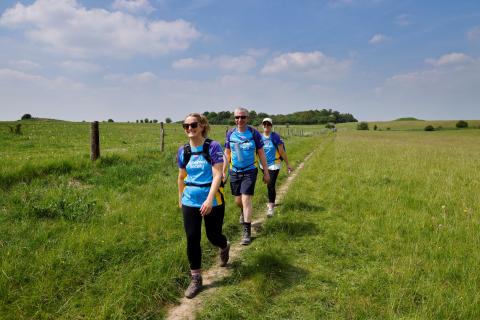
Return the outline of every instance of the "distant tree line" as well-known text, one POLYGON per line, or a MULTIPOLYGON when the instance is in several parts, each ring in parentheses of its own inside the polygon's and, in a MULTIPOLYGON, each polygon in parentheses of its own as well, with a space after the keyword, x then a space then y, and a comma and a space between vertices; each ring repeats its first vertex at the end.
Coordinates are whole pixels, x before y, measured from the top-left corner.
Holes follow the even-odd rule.
MULTIPOLYGON (((323 109, 319 110, 300 111, 285 115, 280 114, 274 115, 261 112, 259 113, 253 110, 249 110, 250 118, 250 123, 255 126, 260 125, 262 120, 267 117, 272 118, 274 124, 320 124, 335 123, 358 122, 358 121, 352 114, 344 113, 330 109, 323 109)), ((234 113, 229 111, 211 112, 207 112, 202 113, 208 118, 210 124, 219 124, 230 125, 234 124, 234 113)))

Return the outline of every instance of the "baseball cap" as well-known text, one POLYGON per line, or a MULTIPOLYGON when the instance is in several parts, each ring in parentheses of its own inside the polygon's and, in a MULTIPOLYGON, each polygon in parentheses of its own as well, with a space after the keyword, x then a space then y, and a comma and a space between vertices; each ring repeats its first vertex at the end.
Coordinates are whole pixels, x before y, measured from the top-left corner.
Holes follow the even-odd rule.
POLYGON ((273 125, 273 123, 272 119, 267 117, 268 118, 264 118, 262 121, 262 125, 264 122, 268 122, 273 125))

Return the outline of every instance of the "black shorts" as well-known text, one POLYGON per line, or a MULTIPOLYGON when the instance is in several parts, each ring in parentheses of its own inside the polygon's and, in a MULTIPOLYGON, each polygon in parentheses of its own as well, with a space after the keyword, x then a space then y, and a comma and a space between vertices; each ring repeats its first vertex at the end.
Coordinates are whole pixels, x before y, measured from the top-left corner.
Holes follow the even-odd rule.
POLYGON ((257 168, 242 172, 238 172, 230 171, 230 179, 231 193, 235 196, 239 196, 243 194, 248 195, 254 195, 254 191, 258 172, 257 168))

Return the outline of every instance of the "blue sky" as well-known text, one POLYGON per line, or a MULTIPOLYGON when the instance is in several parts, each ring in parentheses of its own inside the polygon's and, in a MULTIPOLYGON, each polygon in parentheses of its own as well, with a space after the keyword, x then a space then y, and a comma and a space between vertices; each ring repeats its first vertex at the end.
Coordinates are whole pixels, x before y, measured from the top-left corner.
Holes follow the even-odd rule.
POLYGON ((0 8, 0 120, 15 120, 27 112, 34 116, 79 121, 105 120, 130 121, 146 118, 163 120, 167 117, 180 121, 189 112, 231 110, 238 105, 273 114, 312 109, 328 108, 351 113, 361 120, 388 120, 406 116, 413 116, 424 119, 479 119, 480 103, 480 1, 340 0, 306 1, 266 0, 221 1, 207 0, 178 1, 170 0, 49 0, 21 1, 1 0, 0 8))

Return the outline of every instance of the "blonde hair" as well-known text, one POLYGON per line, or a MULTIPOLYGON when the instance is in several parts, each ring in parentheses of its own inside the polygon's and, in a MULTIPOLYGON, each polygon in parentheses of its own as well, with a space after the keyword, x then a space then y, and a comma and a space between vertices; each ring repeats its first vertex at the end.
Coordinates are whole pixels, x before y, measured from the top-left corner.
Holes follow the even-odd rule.
POLYGON ((207 137, 210 130, 210 126, 207 117, 201 114, 197 113, 191 113, 187 115, 184 120, 189 117, 193 117, 196 118, 200 125, 201 124, 203 127, 202 135, 205 139, 207 137))

